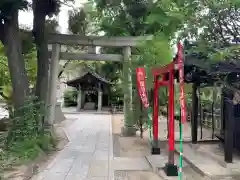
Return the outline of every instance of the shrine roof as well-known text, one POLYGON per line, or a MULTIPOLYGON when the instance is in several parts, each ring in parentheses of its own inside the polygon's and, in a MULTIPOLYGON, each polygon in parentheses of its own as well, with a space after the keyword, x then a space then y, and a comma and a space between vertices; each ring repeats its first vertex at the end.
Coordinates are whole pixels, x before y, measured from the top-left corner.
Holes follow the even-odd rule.
POLYGON ((99 74, 96 73, 91 71, 88 71, 84 73, 80 76, 71 80, 70 80, 65 83, 69 86, 77 87, 82 84, 96 84, 98 82, 102 82, 100 83, 111 85, 112 83, 99 75, 99 74))

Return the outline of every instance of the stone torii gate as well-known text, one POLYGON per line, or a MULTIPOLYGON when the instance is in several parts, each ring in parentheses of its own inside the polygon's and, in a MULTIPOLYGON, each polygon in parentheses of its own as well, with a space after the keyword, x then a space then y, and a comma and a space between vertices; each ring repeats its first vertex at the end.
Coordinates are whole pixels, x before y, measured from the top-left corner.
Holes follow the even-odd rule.
POLYGON ((56 96, 57 87, 58 81, 58 77, 57 75, 59 71, 59 60, 75 60, 98 61, 104 61, 123 62, 124 87, 129 87, 124 93, 124 126, 122 129, 122 133, 127 136, 135 135, 136 132, 133 126, 134 124, 132 114, 132 75, 131 68, 129 68, 131 64, 131 47, 137 46, 140 42, 153 39, 151 36, 145 37, 144 36, 138 37, 117 37, 95 36, 81 36, 77 35, 57 34, 48 34, 48 44, 52 44, 52 51, 48 53, 50 53, 51 60, 50 67, 48 101, 49 107, 47 120, 49 124, 53 124, 55 118, 56 96), (95 54, 91 52, 86 54, 81 53, 61 52, 61 45, 77 45, 91 47, 89 48, 98 46, 103 47, 123 47, 123 54, 95 54))

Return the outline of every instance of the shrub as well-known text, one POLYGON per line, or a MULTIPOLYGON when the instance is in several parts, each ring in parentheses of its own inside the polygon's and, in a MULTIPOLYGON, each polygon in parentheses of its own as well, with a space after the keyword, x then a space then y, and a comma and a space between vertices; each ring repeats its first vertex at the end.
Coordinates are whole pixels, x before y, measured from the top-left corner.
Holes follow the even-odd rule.
POLYGON ((78 94, 77 90, 68 90, 64 92, 64 106, 66 107, 77 106, 77 98, 78 94))
POLYGON ((40 103, 33 102, 35 101, 31 99, 26 101, 26 105, 19 109, 14 111, 12 115, 9 120, 9 126, 6 139, 5 140, 5 148, 0 151, 0 174, 7 168, 11 167, 13 165, 18 165, 30 160, 34 160, 36 158, 44 152, 50 151, 54 149, 56 145, 56 141, 53 136, 51 128, 50 129, 44 126, 43 127, 43 122, 41 118, 44 111, 40 107, 40 103))

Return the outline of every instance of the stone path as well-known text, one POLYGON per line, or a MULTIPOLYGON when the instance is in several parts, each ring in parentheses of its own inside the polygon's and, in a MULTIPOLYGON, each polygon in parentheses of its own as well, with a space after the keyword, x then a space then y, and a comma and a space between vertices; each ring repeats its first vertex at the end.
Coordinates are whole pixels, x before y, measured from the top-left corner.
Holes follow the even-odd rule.
POLYGON ((72 114, 71 117, 73 118, 77 118, 66 130, 67 135, 70 141, 68 145, 60 152, 58 154, 53 161, 49 163, 47 167, 36 177, 32 178, 32 180, 55 180, 53 179, 62 180, 112 180, 114 175, 113 170, 111 166, 111 162, 113 158, 112 139, 112 134, 111 115, 104 115, 78 114, 72 114))

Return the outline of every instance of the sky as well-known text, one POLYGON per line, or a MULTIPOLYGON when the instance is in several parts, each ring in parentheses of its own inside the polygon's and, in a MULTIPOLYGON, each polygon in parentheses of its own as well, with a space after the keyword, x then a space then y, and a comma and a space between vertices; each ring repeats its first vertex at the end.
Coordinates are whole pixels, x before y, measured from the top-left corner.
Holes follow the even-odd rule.
MULTIPOLYGON (((68 11, 73 9, 72 7, 76 8, 81 7, 83 3, 87 2, 87 0, 75 0, 75 3, 70 5, 72 6, 71 7, 64 5, 62 5, 58 18, 59 24, 59 29, 61 33, 67 33, 68 31, 68 11)), ((32 27, 33 22, 33 15, 32 11, 20 11, 19 16, 19 21, 20 25, 26 26, 28 27, 32 27)), ((28 0, 30 1, 32 0, 28 0)))

